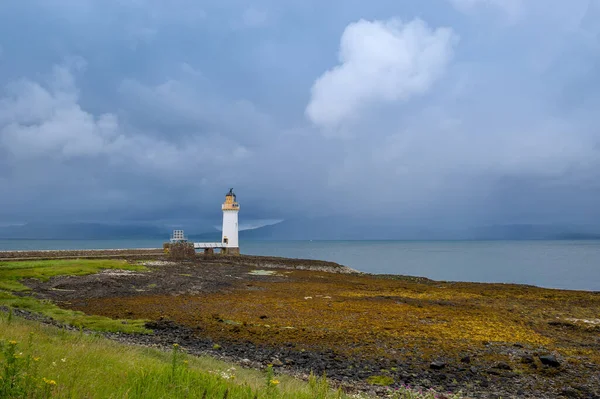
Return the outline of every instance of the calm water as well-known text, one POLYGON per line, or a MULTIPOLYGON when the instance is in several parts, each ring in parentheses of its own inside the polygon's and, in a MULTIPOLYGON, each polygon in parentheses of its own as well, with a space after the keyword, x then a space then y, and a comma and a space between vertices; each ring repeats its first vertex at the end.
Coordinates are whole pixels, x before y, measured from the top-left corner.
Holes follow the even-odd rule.
MULTIPOLYGON (((600 241, 461 241, 429 242, 391 241, 384 242, 362 241, 297 241, 265 242, 241 242, 242 252, 247 254, 330 260, 366 272, 382 274, 398 274, 422 276, 440 280, 516 283, 529 284, 546 287, 600 291, 600 241)), ((0 240, 0 250, 34 249, 157 248, 162 246, 162 240, 93 240, 71 241, 49 240, 0 240)))

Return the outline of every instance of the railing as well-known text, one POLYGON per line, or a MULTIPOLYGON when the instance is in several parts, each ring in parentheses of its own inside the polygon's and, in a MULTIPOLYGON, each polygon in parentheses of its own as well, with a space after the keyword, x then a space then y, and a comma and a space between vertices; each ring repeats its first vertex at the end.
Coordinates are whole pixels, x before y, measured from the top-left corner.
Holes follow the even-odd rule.
POLYGON ((219 242, 220 243, 194 243, 194 248, 196 249, 215 248, 226 248, 227 246, 227 244, 219 242))

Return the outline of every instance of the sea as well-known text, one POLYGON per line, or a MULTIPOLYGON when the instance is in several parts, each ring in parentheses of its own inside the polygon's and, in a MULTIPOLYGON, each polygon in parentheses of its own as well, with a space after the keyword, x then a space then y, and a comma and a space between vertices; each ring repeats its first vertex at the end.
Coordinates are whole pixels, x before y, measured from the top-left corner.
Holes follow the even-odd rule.
MULTIPOLYGON (((514 283, 573 290, 600 291, 600 241, 591 240, 573 241, 539 241, 241 241, 240 247, 243 254, 274 256, 332 261, 367 273, 406 275, 425 277, 436 280, 499 283, 514 283)), ((100 249, 139 248, 162 248, 163 239, 148 240, 0 240, 0 250, 100 249)))

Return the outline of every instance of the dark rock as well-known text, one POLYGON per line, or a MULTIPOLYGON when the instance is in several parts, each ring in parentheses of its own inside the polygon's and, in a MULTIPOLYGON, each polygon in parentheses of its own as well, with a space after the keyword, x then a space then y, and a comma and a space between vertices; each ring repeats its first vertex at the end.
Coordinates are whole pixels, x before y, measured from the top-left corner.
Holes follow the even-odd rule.
POLYGON ((471 357, 469 356, 466 356, 462 357, 460 361, 463 363, 470 363, 471 361, 471 357))
POLYGON ((577 329, 577 326, 572 323, 561 321, 551 321, 547 323, 549 324, 549 325, 554 327, 570 329, 577 329))
POLYGON ((446 367, 446 363, 441 361, 435 361, 430 364, 430 368, 434 370, 440 370, 446 367))
POLYGON ((577 384, 578 385, 574 385, 571 387, 577 390, 586 394, 591 394, 590 387, 589 387, 585 385, 581 385, 577 384))
POLYGON ((432 384, 430 380, 426 379, 424 379, 419 382, 420 384, 421 385, 427 387, 431 387, 432 384))
POLYGON ((502 370, 506 370, 511 371, 512 369, 512 367, 506 363, 504 362, 499 362, 492 367, 492 368, 502 370))
POLYGON ((539 356, 539 358, 542 364, 552 367, 558 367, 560 366, 560 362, 558 361, 554 355, 547 355, 543 356, 539 356))
POLYGON ((274 358, 271 363, 272 363, 273 366, 282 366, 283 364, 283 362, 277 358, 274 358))
POLYGON ((564 396, 570 398, 580 398, 582 397, 581 393, 577 390, 571 387, 566 387, 568 388, 564 388, 560 393, 561 396, 564 396))
POLYGON ((513 346, 519 348, 523 348, 524 346, 523 344, 519 343, 514 343, 513 346))
POLYGON ((521 363, 526 364, 530 364, 534 363, 534 359, 533 356, 529 355, 525 355, 521 357, 521 363))

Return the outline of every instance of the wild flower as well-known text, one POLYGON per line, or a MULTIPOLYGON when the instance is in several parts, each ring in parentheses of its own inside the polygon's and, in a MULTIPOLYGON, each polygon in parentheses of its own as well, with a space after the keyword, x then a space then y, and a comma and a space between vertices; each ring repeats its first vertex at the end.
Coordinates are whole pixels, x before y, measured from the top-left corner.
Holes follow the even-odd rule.
POLYGON ((272 379, 269 381, 270 385, 275 386, 281 383, 280 382, 280 381, 276 379, 272 379))
POLYGON ((37 370, 37 363, 40 357, 33 357, 30 352, 32 343, 30 338, 29 344, 25 352, 18 351, 19 347, 17 341, 13 340, 8 341, 8 345, 4 344, 0 341, 0 398, 32 397, 49 398, 53 389, 57 384, 55 380, 38 377, 37 370))
POLYGON ((42 379, 44 383, 48 384, 49 385, 57 385, 56 381, 55 380, 47 379, 44 377, 42 379))

